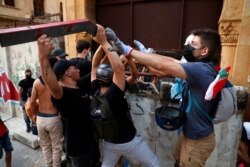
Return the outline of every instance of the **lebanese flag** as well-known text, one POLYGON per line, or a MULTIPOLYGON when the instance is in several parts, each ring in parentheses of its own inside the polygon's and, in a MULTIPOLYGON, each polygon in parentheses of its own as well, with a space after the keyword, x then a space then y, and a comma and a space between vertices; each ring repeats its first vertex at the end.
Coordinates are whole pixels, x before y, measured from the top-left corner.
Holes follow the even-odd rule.
POLYGON ((218 73, 214 81, 211 83, 210 84, 205 95, 205 100, 212 100, 210 99, 215 98, 221 89, 224 88, 228 80, 229 70, 230 70, 230 66, 228 67, 219 69, 217 68, 219 72, 218 73))
POLYGON ((2 99, 6 102, 10 100, 14 102, 19 102, 19 94, 17 89, 11 80, 9 79, 4 71, 0 70, 0 98, 4 98, 2 99))

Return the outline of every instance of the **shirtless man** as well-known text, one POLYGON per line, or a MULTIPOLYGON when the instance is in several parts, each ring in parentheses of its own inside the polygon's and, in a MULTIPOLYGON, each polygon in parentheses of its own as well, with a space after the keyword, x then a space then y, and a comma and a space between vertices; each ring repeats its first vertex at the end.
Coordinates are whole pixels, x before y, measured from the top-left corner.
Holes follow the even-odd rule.
POLYGON ((40 79, 36 79, 33 85, 32 93, 31 98, 31 105, 32 111, 35 111, 36 103, 37 98, 39 101, 39 107, 37 115, 37 124, 38 134, 40 138, 40 146, 41 146, 44 157, 45 163, 47 167, 60 167, 61 165, 62 146, 63 144, 63 130, 62 123, 57 110, 53 105, 51 101, 51 94, 50 89, 46 86, 41 77, 38 78, 40 79))

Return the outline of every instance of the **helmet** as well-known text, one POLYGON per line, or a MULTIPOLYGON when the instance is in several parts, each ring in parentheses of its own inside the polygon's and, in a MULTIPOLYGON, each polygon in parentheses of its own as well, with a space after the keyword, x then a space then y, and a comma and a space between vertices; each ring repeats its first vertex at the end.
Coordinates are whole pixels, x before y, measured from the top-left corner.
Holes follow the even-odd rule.
POLYGON ((180 108, 168 106, 168 104, 166 104, 160 107, 155 110, 155 118, 158 125, 159 126, 163 129, 168 131, 172 131, 176 130, 180 127, 181 127, 183 120, 184 115, 180 108))
POLYGON ((108 64, 101 64, 98 68, 96 72, 96 77, 97 79, 102 81, 106 83, 110 83, 112 81, 113 73, 112 67, 108 64))

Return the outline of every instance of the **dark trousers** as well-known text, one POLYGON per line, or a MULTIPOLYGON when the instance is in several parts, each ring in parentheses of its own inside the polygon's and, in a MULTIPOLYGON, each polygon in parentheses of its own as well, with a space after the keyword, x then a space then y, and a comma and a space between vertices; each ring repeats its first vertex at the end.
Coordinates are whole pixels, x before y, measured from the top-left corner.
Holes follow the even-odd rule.
POLYGON ((31 126, 31 122, 26 113, 25 108, 26 107, 22 107, 23 109, 23 115, 26 126, 27 130, 31 131, 30 130, 31 126))
POLYGON ((72 165, 72 167, 96 167, 100 166, 99 160, 100 158, 99 148, 97 147, 93 147, 87 154, 75 156, 70 156, 71 161, 72 165))

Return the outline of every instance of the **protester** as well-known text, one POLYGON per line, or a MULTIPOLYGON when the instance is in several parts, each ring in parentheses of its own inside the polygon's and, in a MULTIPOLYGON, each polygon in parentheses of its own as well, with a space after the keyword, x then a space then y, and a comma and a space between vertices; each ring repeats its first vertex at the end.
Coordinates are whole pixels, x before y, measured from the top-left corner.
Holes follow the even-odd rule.
POLYGON ((88 41, 82 40, 78 40, 76 45, 77 57, 77 58, 81 58, 87 60, 88 60, 89 56, 91 56, 91 45, 88 41))
POLYGON ((66 59, 66 57, 69 55, 66 53, 65 52, 63 49, 58 48, 58 49, 53 50, 52 55, 53 58, 54 56, 57 60, 61 60, 66 59))
POLYGON ((11 163, 12 155, 13 148, 9 137, 9 133, 8 129, 2 120, 0 116, 0 159, 2 158, 3 154, 3 148, 5 152, 5 159, 6 167, 11 167, 11 163))
MULTIPOLYGON (((57 167, 61 166, 62 147, 63 143, 63 131, 62 122, 60 117, 58 111, 52 103, 51 100, 51 94, 50 90, 46 84, 44 82, 41 76, 37 79, 36 79, 33 85, 32 94, 30 99, 32 111, 35 112, 36 110, 37 105, 37 101, 39 101, 37 116, 37 121, 36 119, 37 124, 38 134, 40 138, 39 142, 44 156, 45 163, 47 167, 54 166, 52 167, 57 167)), ((54 67, 52 66, 56 63, 55 58, 51 57, 49 59, 50 66, 54 67)))
POLYGON ((90 94, 90 85, 91 81, 90 77, 91 71, 91 61, 88 60, 88 56, 90 55, 91 51, 91 44, 88 42, 84 40, 79 40, 76 45, 77 57, 70 60, 80 71, 80 77, 81 79, 77 81, 77 84, 78 86, 81 90, 83 94, 90 94))
POLYGON ((249 167, 250 165, 250 122, 244 122, 242 128, 242 132, 241 139, 238 150, 238 157, 237 164, 238 166, 236 167, 249 167))
POLYGON ((22 79, 18 84, 19 87, 20 105, 22 108, 22 109, 24 120, 26 124, 26 132, 30 132, 31 128, 31 124, 30 120, 27 115, 25 109, 25 104, 28 98, 27 96, 27 92, 30 87, 31 89, 35 80, 36 79, 32 78, 32 73, 30 69, 26 69, 28 70, 25 70, 25 79, 22 79))
POLYGON ((73 167, 93 167, 98 165, 100 156, 97 142, 95 138, 91 123, 89 112, 90 99, 82 94, 77 85, 77 82, 80 78, 79 69, 75 67, 76 66, 67 60, 61 60, 56 63, 53 68, 49 66, 49 62, 48 58, 50 53, 53 48, 53 45, 50 37, 43 35, 38 39, 39 57, 39 61, 41 68, 41 74, 46 86, 48 86, 52 96, 52 102, 55 106, 59 112, 64 122, 64 134, 66 154, 70 157, 73 167))
POLYGON ((144 53, 134 49, 120 41, 111 29, 107 35, 109 39, 114 40, 116 45, 123 54, 133 58, 140 63, 150 67, 165 74, 165 76, 169 76, 178 77, 185 80, 185 81, 190 93, 187 98, 187 103, 184 104, 185 110, 185 119, 183 123, 183 135, 181 135, 173 154, 176 161, 177 161, 176 166, 192 166, 200 167, 205 166, 206 161, 209 157, 215 147, 215 139, 213 123, 207 118, 205 114, 200 112, 190 100, 190 94, 195 97, 202 106, 205 111, 212 115, 213 115, 218 105, 219 97, 206 102, 204 99, 208 86, 215 78, 217 74, 214 67, 220 64, 221 54, 221 44, 220 37, 217 31, 209 29, 198 29, 191 32, 194 35, 191 41, 184 49, 184 57, 189 62, 184 63, 170 57, 168 57, 150 53, 144 53))
MULTIPOLYGON (((136 159, 146 166, 159 167, 159 160, 149 148, 140 136, 136 135, 136 130, 130 115, 127 101, 124 97, 124 92, 128 87, 128 83, 133 83, 137 77, 136 68, 133 63, 132 59, 128 58, 129 63, 132 70, 132 75, 126 79, 125 74, 125 69, 123 64, 117 53, 111 50, 111 46, 106 38, 105 30, 102 26, 98 25, 97 36, 93 39, 99 43, 106 54, 109 61, 110 65, 106 64, 100 64, 102 58, 102 54, 98 54, 98 50, 95 55, 92 62, 92 67, 91 78, 93 91, 100 96, 105 96, 108 102, 110 109, 119 125, 118 125, 120 129, 115 139, 110 140, 104 139, 103 144, 103 156, 102 167, 114 167, 121 156, 132 157, 136 159)), ((113 129, 109 129, 112 131, 113 129)))

